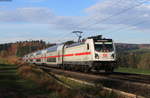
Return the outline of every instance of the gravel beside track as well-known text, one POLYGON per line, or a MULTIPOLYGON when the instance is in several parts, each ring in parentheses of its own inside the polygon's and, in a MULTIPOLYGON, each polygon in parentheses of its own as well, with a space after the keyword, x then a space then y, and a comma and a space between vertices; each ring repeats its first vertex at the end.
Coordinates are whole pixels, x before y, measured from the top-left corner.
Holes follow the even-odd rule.
POLYGON ((101 83, 103 86, 108 87, 113 89, 117 89, 125 92, 132 93, 138 95, 143 96, 147 98, 150 98, 150 78, 149 78, 150 76, 146 75, 133 74, 123 73, 111 73, 113 74, 107 73, 86 73, 70 71, 59 69, 47 67, 40 66, 40 68, 44 69, 46 71, 52 72, 59 75, 63 75, 68 77, 72 77, 73 78, 82 80, 93 83, 101 83))

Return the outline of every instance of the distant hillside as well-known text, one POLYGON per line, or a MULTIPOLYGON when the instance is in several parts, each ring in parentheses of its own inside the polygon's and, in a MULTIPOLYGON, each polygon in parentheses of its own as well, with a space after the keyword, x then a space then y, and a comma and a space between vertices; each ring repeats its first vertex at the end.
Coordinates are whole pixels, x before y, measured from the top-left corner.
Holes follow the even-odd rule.
POLYGON ((116 43, 116 48, 118 52, 128 51, 131 50, 144 49, 150 49, 150 44, 135 44, 121 43, 116 43))
POLYGON ((140 43, 139 48, 146 49, 150 49, 150 44, 141 44, 140 43))
POLYGON ((117 58, 118 62, 117 62, 119 66, 128 67, 134 68, 145 69, 150 69, 150 44, 128 44, 118 43, 116 44, 117 50, 117 54, 118 54, 117 58))

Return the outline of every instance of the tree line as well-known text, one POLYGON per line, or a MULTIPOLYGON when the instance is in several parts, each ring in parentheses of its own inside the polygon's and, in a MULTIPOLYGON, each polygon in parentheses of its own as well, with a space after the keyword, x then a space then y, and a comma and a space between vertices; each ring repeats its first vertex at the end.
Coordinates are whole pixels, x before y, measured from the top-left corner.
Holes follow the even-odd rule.
POLYGON ((39 40, 35 40, 33 41, 22 41, 14 43, 12 43, 0 44, 0 56, 4 57, 11 56, 16 56, 21 57, 29 53, 39 50, 44 49, 53 45, 56 45, 52 43, 46 43, 45 41, 39 40))

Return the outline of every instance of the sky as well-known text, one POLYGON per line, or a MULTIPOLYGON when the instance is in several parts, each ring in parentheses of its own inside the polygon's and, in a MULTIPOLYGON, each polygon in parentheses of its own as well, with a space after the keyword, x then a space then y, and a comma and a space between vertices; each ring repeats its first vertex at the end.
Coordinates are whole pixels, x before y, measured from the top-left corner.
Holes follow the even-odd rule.
POLYGON ((107 38, 112 38, 115 42, 128 43, 135 43, 142 44, 140 43, 150 44, 150 0, 14 0, 8 1, 0 0, 0 43, 6 43, 19 41, 32 40, 43 40, 47 42, 63 42, 69 40, 77 40, 77 37, 70 32, 75 31, 83 31, 83 37, 98 35, 102 35, 107 38))

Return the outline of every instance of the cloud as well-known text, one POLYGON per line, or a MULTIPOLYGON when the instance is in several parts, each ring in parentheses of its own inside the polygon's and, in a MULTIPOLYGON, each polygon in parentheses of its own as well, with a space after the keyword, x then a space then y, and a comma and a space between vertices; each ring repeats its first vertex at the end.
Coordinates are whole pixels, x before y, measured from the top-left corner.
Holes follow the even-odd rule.
POLYGON ((45 23, 51 20, 53 20, 54 15, 51 11, 50 9, 41 7, 28 7, 26 8, 18 8, 14 10, 1 11, 0 14, 0 22, 30 22, 41 23, 45 23))
POLYGON ((0 22, 15 23, 22 22, 31 23, 35 23, 39 24, 40 23, 45 24, 49 24, 51 28, 67 29, 71 29, 77 25, 78 25, 78 23, 81 17, 65 16, 57 16, 50 10, 52 9, 41 7, 26 7, 22 8, 18 8, 13 10, 4 10, 0 11, 0 22))
MULTIPOLYGON (((71 30, 110 30, 120 28, 129 27, 137 29, 142 29, 148 31, 150 30, 149 28, 150 22, 150 5, 146 3, 140 6, 135 7, 133 7, 137 5, 142 1, 138 0, 107 0, 105 1, 96 3, 96 4, 84 10, 87 14, 87 16, 57 16, 51 9, 43 7, 32 7, 18 8, 14 10, 0 11, 0 22, 14 22, 43 23, 49 24, 49 27, 54 29, 71 30), (118 16, 117 13, 123 12, 121 11, 126 11, 118 16), (132 6, 133 8, 127 11, 124 10, 131 8, 132 6)), ((36 1, 40 1, 38 0, 33 0, 36 1)))
POLYGON ((140 6, 137 5, 144 1, 136 0, 108 0, 102 3, 101 2, 94 5, 90 7, 85 10, 89 15, 90 16, 93 23, 93 24, 97 25, 101 25, 104 24, 108 26, 108 29, 114 28, 110 25, 114 25, 119 27, 123 25, 125 26, 123 27, 133 27, 143 29, 149 29, 150 21, 150 5, 146 3, 145 3, 140 6), (123 14, 118 15, 116 14, 121 13, 123 14), (128 9, 130 10, 127 10, 128 9), (136 24, 138 25, 135 25, 136 24))
MULTIPOLYGON (((135 6, 138 4, 137 0, 104 0, 103 2, 99 2, 85 9, 86 16, 59 16, 54 13, 50 8, 42 7, 30 7, 18 8, 10 10, 11 9, 0 10, 0 22, 3 26, 3 22, 7 24, 4 27, 0 26, 1 32, 7 31, 6 33, 10 32, 8 35, 2 34, 0 41, 0 43, 5 42, 7 42, 19 40, 24 40, 32 38, 39 39, 43 39, 49 41, 55 41, 63 37, 65 32, 70 32, 74 30, 78 30, 92 32, 90 33, 97 32, 102 32, 103 34, 108 31, 109 32, 114 34, 115 38, 120 40, 124 39, 125 41, 129 36, 124 37, 120 36, 119 37, 119 32, 112 33, 115 31, 119 31, 120 27, 122 29, 122 33, 130 34, 134 37, 128 39, 133 39, 136 34, 137 33, 141 36, 139 37, 141 37, 143 33, 143 43, 147 38, 147 32, 150 32, 150 4, 146 3, 142 5, 129 10, 119 15, 115 15, 118 13, 135 6), (38 26, 29 25, 30 24, 47 24, 43 26, 40 25, 38 26), (134 30, 125 31, 129 29, 127 28, 131 28, 134 30), (140 32, 131 33, 135 30, 140 32), (18 24, 14 29, 14 24, 18 23, 16 24, 18 24), (22 23, 28 25, 21 25, 19 24, 22 23), (56 35, 52 32, 54 32, 58 33, 56 35), (25 32, 21 33, 20 32, 24 30, 24 31, 25 32), (16 31, 19 33, 12 33, 16 31), (54 36, 58 36, 57 38, 53 37, 54 36), (12 25, 7 25, 10 23, 12 25), (40 34, 35 34, 38 32, 40 34), (42 32, 47 32, 45 33, 42 32), (37 36, 34 35, 39 35, 37 36)), ((72 37, 69 37, 65 40, 72 39, 72 37)), ((63 41, 65 38, 64 36, 63 41)))

